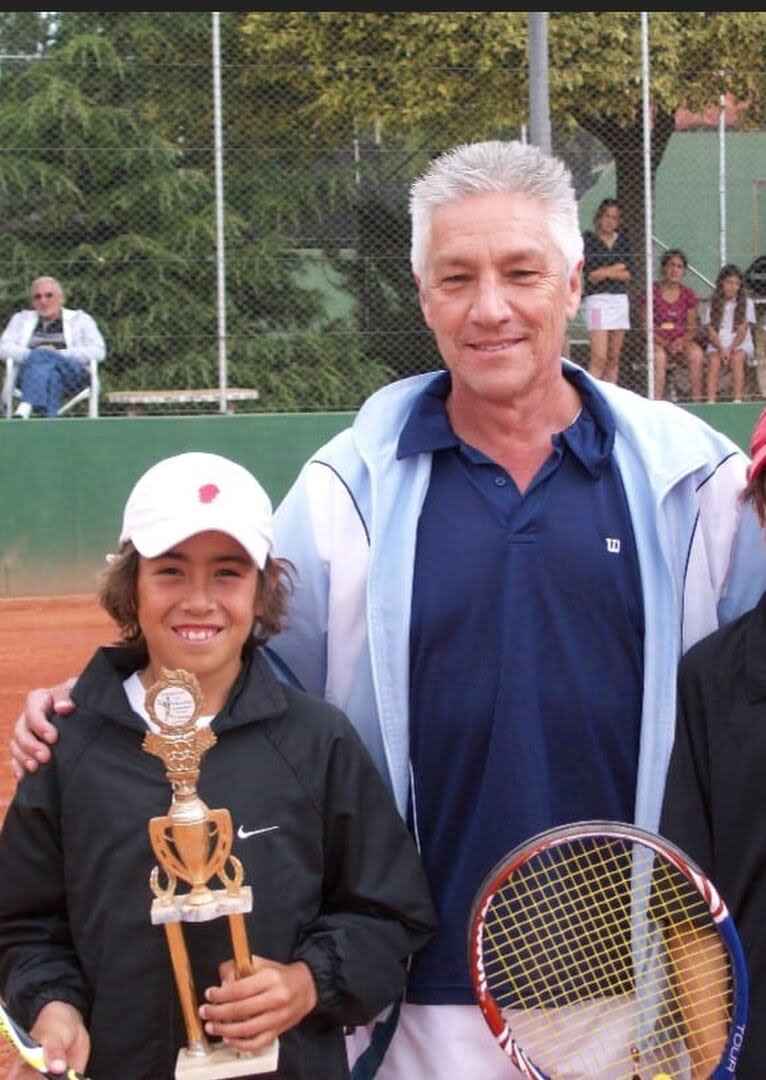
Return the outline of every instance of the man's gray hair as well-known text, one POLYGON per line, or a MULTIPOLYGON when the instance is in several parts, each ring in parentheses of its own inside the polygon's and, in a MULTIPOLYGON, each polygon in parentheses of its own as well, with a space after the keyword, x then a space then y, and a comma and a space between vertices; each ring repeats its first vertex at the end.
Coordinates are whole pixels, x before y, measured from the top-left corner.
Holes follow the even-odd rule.
POLYGON ((38 285, 45 283, 50 283, 60 295, 64 296, 64 291, 60 282, 54 277, 47 275, 43 275, 34 279, 30 287, 30 293, 33 293, 38 285))
POLYGON ((434 210, 443 204, 468 196, 491 191, 507 191, 546 203, 549 207, 551 236, 564 257, 567 272, 571 272, 583 255, 583 241, 579 223, 577 203, 570 172, 560 159, 546 154, 537 146, 516 141, 487 141, 456 146, 435 158, 411 186, 409 204, 412 228, 411 247, 412 270, 421 281, 425 278, 427 252, 434 210))

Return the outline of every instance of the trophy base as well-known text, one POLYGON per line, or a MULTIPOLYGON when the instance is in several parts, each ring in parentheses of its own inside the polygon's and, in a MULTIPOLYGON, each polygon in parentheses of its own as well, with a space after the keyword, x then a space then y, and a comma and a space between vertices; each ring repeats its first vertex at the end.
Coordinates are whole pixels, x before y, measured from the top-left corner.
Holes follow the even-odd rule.
POLYGON ((276 1038, 271 1045, 260 1051, 243 1054, 221 1044, 208 1047, 206 1053, 192 1053, 187 1049, 183 1049, 179 1052, 175 1073, 175 1080, 220 1080, 273 1072, 278 1068, 279 1042, 276 1038))
POLYGON ((206 922, 224 916, 252 912, 252 890, 248 885, 239 889, 237 894, 232 894, 223 889, 210 891, 210 899, 202 905, 193 905, 188 902, 188 893, 175 896, 168 900, 155 899, 152 904, 150 915, 152 924, 157 925, 173 922, 191 922, 195 923, 206 922))

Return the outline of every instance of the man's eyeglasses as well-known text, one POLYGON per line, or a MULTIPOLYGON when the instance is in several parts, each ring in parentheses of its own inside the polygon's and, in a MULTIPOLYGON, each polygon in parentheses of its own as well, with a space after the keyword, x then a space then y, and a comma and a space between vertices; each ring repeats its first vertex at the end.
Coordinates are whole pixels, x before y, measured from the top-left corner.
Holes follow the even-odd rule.
POLYGON ((42 293, 38 292, 31 295, 33 300, 50 299, 54 297, 56 293, 50 292, 46 292, 42 293))

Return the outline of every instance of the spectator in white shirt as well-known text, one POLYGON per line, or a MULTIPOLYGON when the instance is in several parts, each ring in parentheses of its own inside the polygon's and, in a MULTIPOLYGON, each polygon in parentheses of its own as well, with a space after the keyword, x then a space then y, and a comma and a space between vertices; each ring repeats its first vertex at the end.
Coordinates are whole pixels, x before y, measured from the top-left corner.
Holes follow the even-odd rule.
POLYGON ((707 337, 706 349, 708 360, 707 383, 707 403, 714 403, 717 398, 721 368, 730 368, 732 375, 732 397, 734 402, 741 402, 743 398, 745 378, 745 363, 753 360, 754 348, 751 326, 756 322, 754 301, 747 294, 742 271, 735 264, 725 264, 719 272, 714 290, 702 311, 702 321, 707 337))

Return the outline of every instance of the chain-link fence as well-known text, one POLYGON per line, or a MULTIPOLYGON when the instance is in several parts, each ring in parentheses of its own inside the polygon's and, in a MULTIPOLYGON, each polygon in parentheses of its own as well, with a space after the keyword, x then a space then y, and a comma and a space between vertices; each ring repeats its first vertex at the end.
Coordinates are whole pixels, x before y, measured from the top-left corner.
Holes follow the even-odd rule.
MULTIPOLYGON (((30 282, 40 274, 53 275, 65 286, 67 307, 84 309, 96 318, 108 348, 99 370, 98 414, 346 410, 387 380, 439 366, 439 357, 421 316, 409 266, 408 186, 433 155, 460 140, 527 137, 528 69, 526 12, 355 13, 28 12, 0 14, 0 202, 3 212, 0 324, 28 303, 30 282)), ((639 12, 549 14, 550 101, 553 148, 573 170, 584 231, 603 197, 618 197, 636 268, 630 290, 631 328, 622 347, 619 381, 643 393, 653 393, 638 296, 647 289, 646 235, 651 234, 655 280, 663 250, 681 247, 689 260, 684 282, 706 299, 724 262, 747 270, 766 250, 766 136, 761 59, 766 53, 766 16, 759 13, 658 12, 649 16, 648 87, 652 131, 646 135, 641 103, 647 83, 639 12), (643 182, 648 159, 652 180, 648 196, 643 182)), ((581 314, 570 325, 568 352, 579 363, 589 363, 588 334, 581 314)), ((690 392, 685 364, 671 364, 665 395, 687 400, 690 392)), ((760 330, 744 396, 761 397, 758 364, 765 351, 760 330)), ((760 318, 766 290, 752 277, 757 309, 760 318)), ((732 395, 723 379, 720 400, 732 395)))

